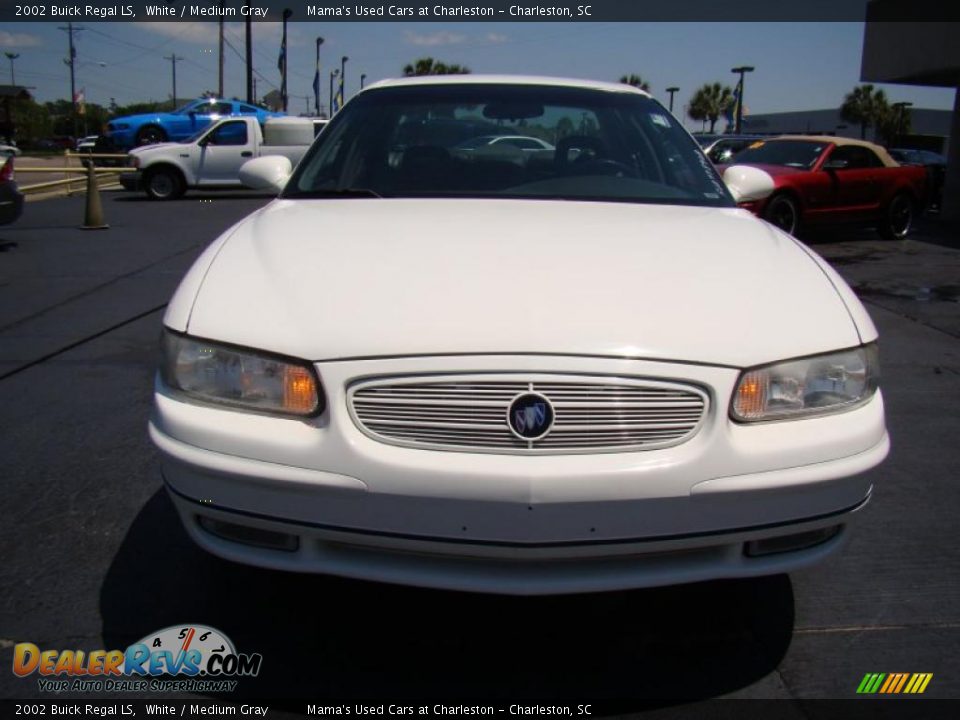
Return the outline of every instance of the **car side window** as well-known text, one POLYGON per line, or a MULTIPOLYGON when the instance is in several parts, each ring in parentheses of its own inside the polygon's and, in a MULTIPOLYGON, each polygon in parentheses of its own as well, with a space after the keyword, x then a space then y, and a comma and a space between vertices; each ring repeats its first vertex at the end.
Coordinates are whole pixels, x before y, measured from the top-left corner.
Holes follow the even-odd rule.
POLYGON ((247 125, 243 122, 230 122, 219 126, 208 138, 208 143, 212 145, 223 146, 228 146, 245 145, 247 142, 247 125))
POLYGON ((240 105, 240 112, 247 114, 254 114, 258 113, 257 108, 247 105, 240 105))
POLYGON ((215 104, 215 109, 212 111, 220 115, 229 115, 233 114, 233 107, 231 103, 227 102, 219 102, 215 104))
POLYGON ((829 162, 835 162, 839 161, 847 163, 842 169, 860 169, 877 167, 881 167, 882 163, 876 155, 872 151, 865 147, 853 145, 835 147, 829 158, 829 162))

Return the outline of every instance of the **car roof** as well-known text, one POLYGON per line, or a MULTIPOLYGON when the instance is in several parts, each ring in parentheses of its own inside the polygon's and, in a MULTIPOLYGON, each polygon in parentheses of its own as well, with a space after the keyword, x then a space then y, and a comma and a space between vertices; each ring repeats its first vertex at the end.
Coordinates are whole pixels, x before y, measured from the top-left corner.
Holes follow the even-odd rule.
POLYGON ((808 141, 818 143, 831 143, 839 147, 844 146, 858 146, 867 148, 874 152, 881 160, 885 166, 892 167, 898 167, 899 165, 889 154, 885 148, 867 141, 851 138, 837 136, 815 135, 783 135, 767 138, 769 140, 808 141))
POLYGON ((365 87, 361 92, 391 87, 405 87, 439 85, 489 84, 565 87, 637 94, 647 97, 652 97, 646 92, 629 84, 600 81, 542 76, 479 74, 466 74, 462 75, 444 75, 414 76, 392 79, 380 80, 365 87))

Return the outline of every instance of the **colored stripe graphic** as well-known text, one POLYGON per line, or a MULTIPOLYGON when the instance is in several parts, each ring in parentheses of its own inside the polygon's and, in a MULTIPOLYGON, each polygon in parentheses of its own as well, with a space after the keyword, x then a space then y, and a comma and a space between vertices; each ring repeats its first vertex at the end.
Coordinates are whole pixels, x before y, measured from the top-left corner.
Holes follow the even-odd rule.
POLYGON ((933 673, 866 673, 856 690, 856 694, 923 694, 933 677, 933 673))

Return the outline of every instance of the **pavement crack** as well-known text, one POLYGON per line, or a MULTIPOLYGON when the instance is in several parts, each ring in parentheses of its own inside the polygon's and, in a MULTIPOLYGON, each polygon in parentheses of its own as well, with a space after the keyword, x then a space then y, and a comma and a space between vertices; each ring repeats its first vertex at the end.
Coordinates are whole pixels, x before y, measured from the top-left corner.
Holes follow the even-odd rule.
POLYGON ((5 380, 19 373, 43 363, 84 344, 92 341, 159 311, 164 309, 168 303, 163 303, 112 325, 51 352, 0 375, 0 381, 5 380))
POLYGON ((153 262, 112 278, 109 280, 71 296, 31 314, 13 321, 0 327, 0 332, 5 332, 44 315, 79 299, 86 297, 114 284, 121 280, 127 279, 163 263, 190 252, 196 252, 196 245, 163 257, 153 262))
POLYGON ((941 630, 946 629, 960 629, 960 623, 922 623, 910 625, 861 625, 834 627, 818 627, 798 629, 793 630, 795 635, 835 634, 840 633, 853 633, 876 632, 927 629, 941 630))

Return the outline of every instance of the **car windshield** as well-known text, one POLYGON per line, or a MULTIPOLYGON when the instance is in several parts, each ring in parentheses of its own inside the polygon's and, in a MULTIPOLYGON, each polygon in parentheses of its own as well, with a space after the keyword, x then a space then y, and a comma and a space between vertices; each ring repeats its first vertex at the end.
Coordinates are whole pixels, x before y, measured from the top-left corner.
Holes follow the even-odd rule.
POLYGON ((737 164, 761 164, 778 165, 804 169, 811 169, 827 147, 828 143, 809 141, 787 140, 773 140, 771 141, 757 141, 738 153, 735 159, 737 164))
POLYGON ((369 90, 357 96, 338 113, 298 167, 282 195, 287 198, 354 197, 493 197, 616 201, 729 207, 734 202, 714 169, 675 119, 658 102, 639 94, 584 88, 510 84, 467 83, 399 86, 369 90), (480 142, 504 134, 546 141, 541 152, 527 152, 513 144, 480 142))

